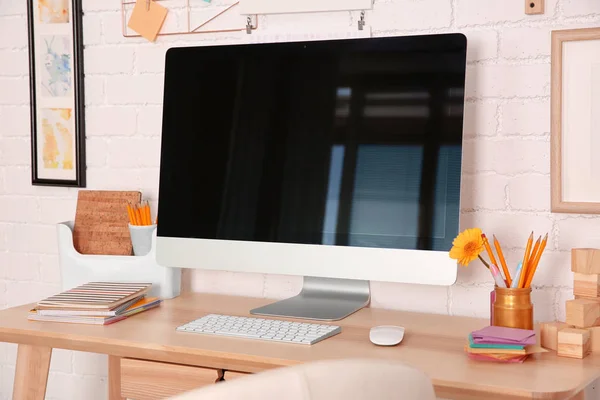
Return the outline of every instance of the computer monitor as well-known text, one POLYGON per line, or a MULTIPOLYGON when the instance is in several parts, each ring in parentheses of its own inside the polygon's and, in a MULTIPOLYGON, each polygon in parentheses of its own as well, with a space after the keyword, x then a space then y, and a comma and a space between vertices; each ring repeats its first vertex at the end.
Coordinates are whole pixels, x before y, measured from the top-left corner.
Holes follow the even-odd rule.
POLYGON ((458 34, 169 49, 166 60, 160 176, 157 261, 164 266, 304 276, 304 287, 298 296, 251 311, 260 314, 331 320, 342 318, 369 303, 369 280, 419 284, 450 285, 456 281, 457 265, 448 255, 459 225, 463 114, 466 56, 466 38, 458 34))

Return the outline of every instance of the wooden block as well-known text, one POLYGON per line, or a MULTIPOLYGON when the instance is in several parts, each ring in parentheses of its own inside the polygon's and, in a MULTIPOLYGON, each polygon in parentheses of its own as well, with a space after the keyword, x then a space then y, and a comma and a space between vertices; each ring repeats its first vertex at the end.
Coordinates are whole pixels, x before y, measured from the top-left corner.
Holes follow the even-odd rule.
POLYGON ((574 295, 578 297, 591 298, 598 298, 600 295, 600 275, 594 274, 584 274, 575 272, 574 275, 574 286, 573 291, 574 295))
POLYGON ((568 328, 558 331, 558 343, 557 356, 576 358, 584 358, 590 353, 591 347, 590 333, 587 329, 568 328))
POLYGON ((574 295, 574 298, 577 299, 594 300, 592 301, 600 302, 600 297, 595 298, 584 296, 578 295, 574 295))
POLYGON ((556 352, 557 348, 558 332, 563 329, 572 327, 566 323, 562 322, 548 322, 540 324, 541 346, 547 349, 555 350, 556 352))
POLYGON ((586 329, 590 332, 591 352, 594 353, 600 353, 600 325, 599 327, 594 327, 588 328, 586 329))
POLYGON ((539 14, 543 14, 544 12, 545 7, 544 0, 525 0, 525 13, 529 15, 539 14))
POLYGON ((600 274, 600 249, 580 248, 574 248, 571 252, 571 270, 574 272, 586 274, 600 274))
POLYGON ((600 303, 594 300, 584 299, 574 299, 566 302, 566 323, 579 328, 585 328, 595 326, 600 322, 600 303))

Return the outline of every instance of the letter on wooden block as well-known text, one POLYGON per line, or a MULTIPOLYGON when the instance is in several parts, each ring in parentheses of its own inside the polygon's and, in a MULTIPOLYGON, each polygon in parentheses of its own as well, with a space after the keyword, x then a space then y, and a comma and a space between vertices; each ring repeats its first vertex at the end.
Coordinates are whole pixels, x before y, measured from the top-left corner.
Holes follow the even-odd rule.
POLYGON ((572 271, 585 274, 600 274, 600 249, 594 249, 574 248, 571 252, 571 267, 572 271))
POLYGON ((594 300, 584 299, 577 299, 566 301, 566 323, 579 328, 585 328, 595 326, 600 322, 600 302, 594 300))
POLYGON ((556 352, 557 348, 558 332, 563 329, 572 327, 566 323, 562 322, 548 322, 546 323, 542 323, 540 326, 541 346, 547 349, 555 350, 556 352))
POLYGON ((585 274, 576 272, 574 275, 574 286, 573 291, 575 296, 579 297, 590 298, 595 298, 600 297, 600 275, 594 274, 585 274))
POLYGON ((558 345, 557 356, 576 358, 584 358, 590 353, 591 347, 590 333, 587 329, 568 328, 558 331, 558 345))

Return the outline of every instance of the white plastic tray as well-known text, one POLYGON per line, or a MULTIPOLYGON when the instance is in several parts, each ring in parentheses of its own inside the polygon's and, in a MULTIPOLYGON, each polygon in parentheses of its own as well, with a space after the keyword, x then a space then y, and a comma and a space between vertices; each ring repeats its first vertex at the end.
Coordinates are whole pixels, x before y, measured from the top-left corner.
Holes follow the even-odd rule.
POLYGON ((154 234, 151 252, 144 256, 83 255, 77 252, 73 244, 73 221, 57 224, 57 229, 62 289, 67 290, 85 283, 94 281, 150 282, 154 285, 149 295, 167 299, 176 297, 180 294, 181 280, 181 269, 164 267, 157 264, 155 255, 156 231, 154 234))

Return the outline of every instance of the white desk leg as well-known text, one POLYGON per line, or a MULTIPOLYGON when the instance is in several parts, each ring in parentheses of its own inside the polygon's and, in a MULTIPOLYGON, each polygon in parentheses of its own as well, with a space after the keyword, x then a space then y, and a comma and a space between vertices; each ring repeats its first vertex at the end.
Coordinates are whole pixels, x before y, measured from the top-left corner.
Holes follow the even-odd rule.
POLYGON ((13 393, 13 400, 44 400, 46 391, 52 348, 48 347, 19 344, 18 349, 16 368, 13 393))
POLYGON ((121 395, 121 365, 120 367, 121 358, 114 356, 109 356, 108 370, 109 400, 125 400, 121 395))

